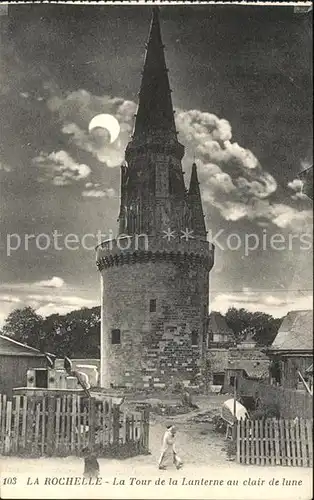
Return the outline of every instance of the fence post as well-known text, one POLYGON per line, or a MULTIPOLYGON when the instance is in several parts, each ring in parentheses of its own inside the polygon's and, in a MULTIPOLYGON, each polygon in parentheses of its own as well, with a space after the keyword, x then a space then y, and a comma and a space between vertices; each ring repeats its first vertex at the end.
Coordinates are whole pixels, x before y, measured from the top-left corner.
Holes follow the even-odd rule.
POLYGON ((5 453, 8 454, 11 450, 12 441, 11 438, 12 438, 11 434, 12 430, 11 426, 12 408, 12 403, 11 401, 7 401, 6 418, 6 422, 5 441, 5 453))
POLYGON ((21 396, 14 396, 13 401, 15 406, 14 417, 14 445, 13 449, 16 454, 18 452, 19 444, 19 428, 20 408, 20 402, 21 396))
POLYGON ((120 421, 120 413, 119 406, 115 405, 114 404, 112 409, 113 425, 113 444, 118 444, 119 442, 120 421))
POLYGON ((95 399, 93 398, 89 398, 89 415, 88 420, 89 440, 89 446, 90 450, 94 450, 95 444, 95 416, 95 399))
POLYGON ((146 452, 149 452, 149 418, 150 412, 148 408, 145 408, 143 412, 143 445, 146 452))
POLYGON ((49 398, 48 396, 48 403, 47 410, 48 414, 47 419, 47 454, 52 456, 54 447, 55 439, 55 431, 54 427, 55 417, 55 402, 54 398, 50 396, 49 398))
POLYGON ((30 404, 29 404, 27 408, 26 425, 26 450, 30 455, 32 452, 33 428, 35 409, 35 399, 32 395, 32 397, 28 398, 30 404))
POLYGON ((6 395, 0 395, 0 453, 2 454, 4 450, 5 430, 5 422, 6 402, 6 395))
POLYGON ((128 443, 129 443, 130 437, 130 424, 129 415, 126 415, 125 426, 125 442, 128 443))

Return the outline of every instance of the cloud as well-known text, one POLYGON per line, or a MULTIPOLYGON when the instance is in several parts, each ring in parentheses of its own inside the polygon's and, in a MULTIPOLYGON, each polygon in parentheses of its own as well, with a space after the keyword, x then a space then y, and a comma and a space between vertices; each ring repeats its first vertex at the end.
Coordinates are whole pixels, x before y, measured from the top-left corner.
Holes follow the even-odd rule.
MULTIPOLYGON (((309 223, 311 218, 309 210, 302 210, 282 204, 275 203, 269 198, 277 191, 277 183, 273 176, 263 168, 253 152, 232 140, 232 127, 228 120, 200 110, 183 110, 178 109, 176 113, 176 124, 181 142, 185 145, 187 153, 185 163, 196 154, 199 177, 204 201, 216 207, 225 220, 236 221, 241 219, 254 220, 262 224, 272 223, 278 227, 298 230, 309 223)), ((129 140, 133 125, 136 106, 134 102, 116 97, 96 96, 82 89, 71 93, 64 97, 53 95, 47 102, 49 109, 60 117, 62 133, 70 135, 70 141, 81 149, 90 153, 100 161, 110 167, 119 166, 123 161, 125 148, 129 140), (111 144, 96 141, 94 136, 88 133, 88 125, 93 116, 100 113, 109 113, 116 117, 120 123, 121 131, 118 140, 111 144)), ((103 190, 91 188, 83 192, 83 197, 105 197, 103 190)), ((293 195, 300 198, 300 194, 293 195)))
MULTIPOLYGON (((229 122, 214 115, 197 110, 181 111, 176 114, 176 120, 181 142, 186 145, 187 153, 190 158, 195 152, 198 160, 198 171, 202 194, 204 201, 217 208, 224 219, 231 221, 236 221, 245 219, 265 225, 271 223, 278 227, 296 231, 302 231, 311 225, 313 218, 311 210, 299 209, 283 203, 275 203, 270 199, 277 189, 277 182, 271 174, 264 170, 259 161, 251 151, 232 141, 232 128, 229 122)), ((297 190, 300 185, 296 180, 289 184, 290 188, 297 190)), ((304 198, 299 191, 292 199, 304 198)))
MULTIPOLYGON (((92 198, 100 198, 104 197, 112 199, 113 198, 117 197, 117 195, 116 191, 112 188, 108 188, 104 190, 91 189, 83 191, 82 194, 83 197, 92 198)), ((94 185, 91 185, 90 188, 94 185)))
POLYGON ((124 159, 124 151, 130 137, 132 130, 134 114, 136 110, 136 105, 134 102, 115 97, 103 96, 96 96, 82 89, 77 91, 69 93, 66 97, 52 96, 47 102, 48 107, 52 112, 57 113, 62 123, 61 128, 63 133, 70 136, 70 142, 74 143, 79 148, 90 153, 102 163, 106 163, 107 167, 115 167, 121 164, 124 159), (110 144, 105 136, 92 134, 88 132, 88 126, 92 118, 99 113, 106 113, 111 114, 116 117, 120 125, 120 133, 118 138, 114 143, 110 144))
POLYGON ((37 287, 38 286, 46 288, 60 288, 64 286, 65 284, 64 280, 61 278, 55 276, 48 280, 44 280, 37 282, 35 282, 33 286, 37 287))
POLYGON ((288 183, 288 187, 294 191, 300 191, 302 188, 304 184, 302 180, 298 179, 294 179, 294 180, 288 183))
MULTIPOLYGON (((49 303, 41 306, 37 308, 36 313, 44 317, 45 317, 49 316, 53 314, 57 314, 64 315, 74 310, 73 306, 70 305, 70 306, 62 304, 56 304, 52 302, 49 303)), ((76 308, 79 309, 79 307, 76 308)))
POLYGON ((304 184, 305 184, 303 180, 297 178, 292 181, 288 183, 288 187, 295 192, 294 193, 291 197, 294 200, 305 200, 308 198, 306 194, 303 192, 304 184))
POLYGON ((16 304, 21 302, 21 300, 17 297, 13 295, 4 294, 0 294, 0 302, 3 302, 16 304))
POLYGON ((255 155, 249 150, 232 141, 232 131, 231 124, 225 119, 220 119, 215 115, 195 110, 177 112, 176 119, 181 141, 187 145, 187 149, 197 153, 199 161, 199 174, 206 183, 206 188, 213 202, 218 194, 232 195, 235 201, 246 201, 252 197, 262 199, 266 198, 275 192, 277 188, 277 184, 274 178, 268 173, 264 171, 255 155))
POLYGON ((290 293, 286 291, 281 292, 278 294, 274 294, 274 292, 262 292, 264 291, 255 292, 243 289, 241 293, 221 293, 216 295, 211 302, 211 310, 218 311, 225 314, 229 307, 244 308, 252 312, 262 311, 275 317, 282 317, 292 310, 303 310, 312 309, 313 296, 310 292, 307 295, 290 293))
POLYGON ((0 284, 0 326, 4 323, 5 319, 13 310, 17 308, 21 309, 27 306, 34 308, 37 313, 44 316, 55 313, 64 314, 74 310, 77 310, 83 307, 93 307, 99 304, 99 301, 90 297, 78 296, 76 287, 67 286, 62 278, 55 276, 50 279, 30 283, 0 284))
POLYGON ((286 204, 272 203, 268 200, 261 200, 253 197, 245 203, 240 201, 225 200, 216 199, 212 193, 205 190, 203 194, 204 201, 208 201, 218 208, 224 219, 231 221, 237 221, 241 219, 246 219, 251 221, 261 219, 264 226, 266 220, 280 228, 299 232, 308 231, 312 228, 313 214, 311 210, 298 210, 286 204))
POLYGON ((1 162, 0 160, 0 171, 9 172, 11 171, 11 169, 9 165, 8 166, 5 162, 1 162))
POLYGON ((198 153, 204 162, 221 163, 225 164, 232 163, 236 167, 243 172, 247 172, 247 170, 255 170, 260 166, 258 160, 250 150, 244 148, 235 142, 231 142, 232 136, 232 131, 231 124, 225 119, 219 119, 216 115, 196 110, 183 111, 178 109, 176 116, 176 122, 180 135, 182 141, 198 153))
POLYGON ((90 175, 91 171, 90 167, 84 164, 79 164, 65 151, 62 150, 57 152, 53 152, 49 154, 43 152, 37 157, 33 158, 33 163, 41 168, 46 172, 38 179, 42 182, 49 181, 56 186, 65 186, 84 179, 90 175))

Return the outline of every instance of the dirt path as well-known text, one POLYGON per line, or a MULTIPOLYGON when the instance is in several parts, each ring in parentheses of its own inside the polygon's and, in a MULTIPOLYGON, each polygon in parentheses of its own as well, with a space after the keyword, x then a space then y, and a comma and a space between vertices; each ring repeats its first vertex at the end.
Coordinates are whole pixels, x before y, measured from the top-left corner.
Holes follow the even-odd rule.
POLYGON ((177 448, 179 454, 186 464, 205 465, 213 465, 217 466, 225 464, 227 460, 226 454, 223 450, 225 446, 224 436, 215 431, 211 422, 196 422, 192 419, 206 413, 206 416, 212 412, 213 416, 219 409, 221 404, 227 397, 215 396, 211 398, 195 398, 195 401, 199 408, 191 412, 167 418, 153 415, 151 419, 150 442, 150 449, 155 458, 159 451, 162 437, 167 423, 174 422, 178 430, 177 439, 177 448))

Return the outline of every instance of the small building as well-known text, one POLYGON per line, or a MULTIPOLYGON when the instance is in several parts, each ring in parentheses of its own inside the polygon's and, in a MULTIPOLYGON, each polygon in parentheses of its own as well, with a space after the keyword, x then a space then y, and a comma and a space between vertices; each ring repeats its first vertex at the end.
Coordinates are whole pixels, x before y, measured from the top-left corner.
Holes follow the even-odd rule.
POLYGON ((11 397, 13 393, 13 389, 21 386, 25 386, 27 370, 34 368, 41 368, 45 370, 47 367, 47 361, 45 355, 38 350, 34 348, 16 341, 13 339, 3 335, 0 335, 0 394, 5 394, 9 397, 11 397))
POLYGON ((300 378, 299 373, 304 377, 307 373, 313 363, 313 310, 303 310, 301 311, 292 311, 287 314, 280 327, 277 335, 268 351, 268 355, 272 361, 272 367, 277 366, 276 380, 282 387, 293 389, 300 389, 304 388, 303 384, 300 378))
POLYGON ((207 344, 209 348, 218 347, 228 347, 235 344, 235 338, 233 330, 229 327, 224 316, 221 313, 212 311, 208 319, 207 336, 208 340, 207 344))
POLYGON ((206 357, 208 374, 207 375, 208 385, 210 390, 216 392, 222 389, 226 392, 231 392, 233 389, 235 377, 239 375, 256 380, 264 380, 268 378, 270 361, 264 351, 258 346, 252 336, 251 331, 246 331, 242 341, 237 344, 233 332, 228 326, 224 317, 219 313, 212 313, 209 319, 208 336, 209 339, 206 357))
POLYGON ((224 382, 225 372, 228 365, 228 348, 235 345, 235 338, 233 330, 228 326, 225 318, 221 313, 213 311, 210 314, 208 318, 207 328, 206 357, 206 384, 209 390, 215 392, 219 392, 224 382))
POLYGON ((260 381, 263 380, 268 380, 270 360, 262 349, 258 347, 252 342, 250 343, 244 341, 235 348, 229 349, 228 362, 225 372, 224 383, 224 388, 228 393, 234 387, 234 383, 236 376, 240 376, 254 380, 260 381))

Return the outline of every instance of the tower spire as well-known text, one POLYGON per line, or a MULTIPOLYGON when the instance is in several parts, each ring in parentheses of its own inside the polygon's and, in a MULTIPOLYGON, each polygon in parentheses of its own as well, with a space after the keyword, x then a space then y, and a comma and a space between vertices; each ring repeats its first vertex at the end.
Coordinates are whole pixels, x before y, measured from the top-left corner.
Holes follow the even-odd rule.
POLYGON ((164 46, 162 42, 159 18, 159 11, 158 7, 153 7, 152 18, 148 40, 146 46, 147 47, 141 85, 139 96, 139 103, 136 118, 133 136, 134 139, 146 139, 155 136, 165 136, 169 138, 176 138, 176 132, 172 102, 168 76, 168 70, 165 63, 164 46))
POLYGON ((188 194, 188 198, 191 211, 191 216, 192 228, 195 234, 199 236, 206 237, 206 230, 203 211, 202 207, 202 203, 199 185, 197 173, 197 166, 194 160, 192 167, 192 171, 190 180, 190 184, 188 194))

